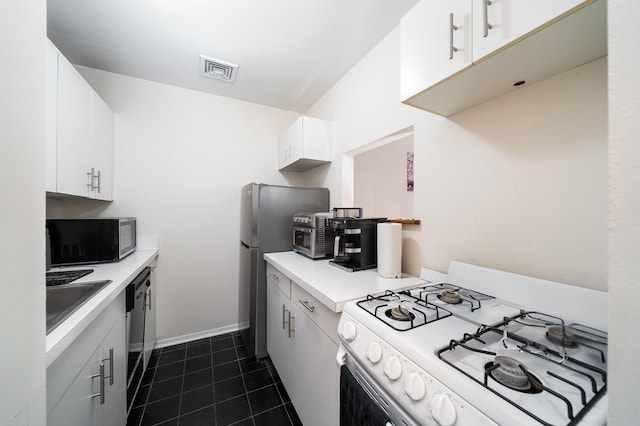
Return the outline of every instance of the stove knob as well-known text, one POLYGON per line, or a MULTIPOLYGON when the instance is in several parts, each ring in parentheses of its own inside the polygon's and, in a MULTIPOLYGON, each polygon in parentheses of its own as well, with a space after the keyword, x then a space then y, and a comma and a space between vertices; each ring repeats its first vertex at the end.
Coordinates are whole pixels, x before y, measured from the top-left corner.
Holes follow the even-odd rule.
POLYGON ((382 356, 382 348, 379 342, 375 341, 369 345, 369 346, 367 354, 367 359, 374 364, 378 363, 381 360, 382 356))
POLYGON ((393 381, 399 379, 402 374, 402 366, 400 360, 395 356, 391 356, 387 361, 384 366, 384 373, 387 377, 393 381))
POLYGON ((420 401, 426 394, 426 387, 424 381, 419 374, 415 373, 411 373, 407 378, 405 382, 405 387, 404 391, 412 400, 416 401, 420 401))
POLYGON ((341 334, 344 339, 349 342, 353 341, 355 339, 356 335, 356 327, 355 323, 351 321, 347 321, 343 326, 342 329, 341 334))
POLYGON ((455 407, 450 397, 444 394, 436 393, 431 400, 430 412, 435 421, 441 426, 452 426, 456 421, 457 416, 455 407))

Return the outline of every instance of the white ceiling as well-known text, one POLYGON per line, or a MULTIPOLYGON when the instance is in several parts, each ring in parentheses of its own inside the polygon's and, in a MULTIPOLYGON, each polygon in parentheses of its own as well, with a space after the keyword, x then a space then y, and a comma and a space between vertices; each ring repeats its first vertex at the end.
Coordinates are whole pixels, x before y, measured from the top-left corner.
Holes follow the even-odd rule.
POLYGON ((48 36, 72 63, 126 75, 303 113, 394 28, 399 24, 401 17, 419 0, 48 0, 48 36), (235 82, 231 83, 200 76, 200 54, 239 65, 235 82))

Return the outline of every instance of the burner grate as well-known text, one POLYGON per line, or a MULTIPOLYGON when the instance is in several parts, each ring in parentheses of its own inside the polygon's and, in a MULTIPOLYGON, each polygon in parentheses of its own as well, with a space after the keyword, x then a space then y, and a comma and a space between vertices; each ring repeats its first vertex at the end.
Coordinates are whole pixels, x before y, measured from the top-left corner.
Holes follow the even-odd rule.
POLYGON ((398 293, 388 290, 385 293, 377 296, 369 295, 356 303, 362 309, 396 331, 407 331, 447 317, 453 314, 433 304, 418 299, 405 292, 398 293))
MULTIPOLYGON (((576 348, 552 344, 545 336, 549 328, 568 328, 561 319, 537 312, 521 312, 521 314, 510 318, 495 326, 480 326, 474 334, 466 334, 459 340, 452 339, 449 345, 436 352, 440 359, 542 424, 553 424, 547 417, 549 410, 540 411, 534 404, 528 405, 531 400, 514 397, 514 392, 536 393, 556 402, 557 412, 561 412, 560 407, 564 407, 565 424, 572 425, 577 423, 606 392, 606 363, 602 349, 593 347, 593 342, 589 345, 578 343, 576 348)), ((599 335, 601 346, 606 346, 605 333, 590 329, 591 334, 599 335)), ((571 330, 581 330, 582 326, 572 325, 571 330)))
POLYGON ((81 270, 58 271, 50 272, 46 272, 46 286, 54 286, 65 285, 70 283, 76 280, 93 272, 93 269, 83 269, 81 270))

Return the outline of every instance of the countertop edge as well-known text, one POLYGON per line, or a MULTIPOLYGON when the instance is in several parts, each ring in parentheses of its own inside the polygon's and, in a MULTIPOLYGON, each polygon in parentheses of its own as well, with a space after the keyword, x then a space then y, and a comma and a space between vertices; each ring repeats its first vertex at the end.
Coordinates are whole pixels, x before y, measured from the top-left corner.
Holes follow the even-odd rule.
POLYGON ((419 278, 403 274, 401 279, 392 279, 379 277, 376 269, 354 272, 347 272, 329 265, 329 260, 312 260, 292 251, 283 252, 265 253, 263 257, 265 261, 275 267, 296 284, 332 311, 338 314, 342 312, 347 302, 360 299, 369 294, 381 293, 387 290, 404 290, 425 282, 419 278), (329 281, 334 285, 323 285, 329 281), (337 282, 341 288, 335 287, 337 282))
MULTIPOLYGON (((160 250, 156 249, 138 250, 119 262, 111 264, 87 265, 67 269, 81 269, 85 267, 102 268, 112 268, 117 277, 111 278, 112 282, 97 293, 75 312, 48 334, 45 340, 45 349, 46 367, 50 366, 75 340, 106 308, 144 268, 152 264, 157 258, 160 250)), ((78 280, 78 282, 96 280, 90 274, 83 279, 78 280)), ((108 271, 103 274, 108 275, 108 271)))

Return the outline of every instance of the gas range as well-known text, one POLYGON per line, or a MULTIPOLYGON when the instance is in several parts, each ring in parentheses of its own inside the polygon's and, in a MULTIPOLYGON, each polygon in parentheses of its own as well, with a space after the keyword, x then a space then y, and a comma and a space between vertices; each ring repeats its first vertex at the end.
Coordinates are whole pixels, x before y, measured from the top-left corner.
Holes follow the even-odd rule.
POLYGON ((599 425, 606 423, 606 372, 607 338, 606 321, 586 320, 594 309, 606 310, 606 294, 461 263, 453 262, 445 283, 428 282, 415 288, 396 293, 389 291, 346 304, 338 328, 342 344, 342 358, 378 402, 389 414, 393 424, 475 425, 479 424, 584 425, 599 425), (569 316, 558 315, 557 305, 547 302, 548 296, 532 297, 543 290, 553 292, 562 296, 574 294, 587 302, 583 309, 568 309, 569 316), (509 286, 512 296, 509 301, 490 295, 502 283, 509 286))

